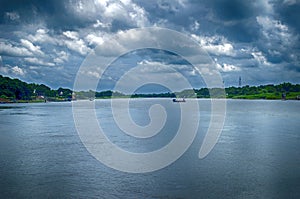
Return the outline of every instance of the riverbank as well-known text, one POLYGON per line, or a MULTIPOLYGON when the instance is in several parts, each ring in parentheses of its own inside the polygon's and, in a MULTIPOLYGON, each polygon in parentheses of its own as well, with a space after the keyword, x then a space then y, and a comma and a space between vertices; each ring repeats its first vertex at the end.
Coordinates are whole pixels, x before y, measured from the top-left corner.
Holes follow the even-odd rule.
POLYGON ((40 103, 55 102, 66 102, 70 100, 49 100, 51 101, 45 100, 16 100, 6 99, 0 98, 0 104, 18 103, 40 103))
MULTIPOLYGON (((278 98, 256 98, 252 96, 236 96, 232 98, 227 98, 226 99, 231 100, 267 100, 265 101, 272 100, 276 100, 281 101, 279 100, 290 101, 296 101, 300 100, 299 98, 288 98, 284 99, 278 98)), ((43 100, 15 100, 11 101, 7 100, 3 101, 0 98, 0 104, 4 104, 23 103, 42 103, 61 102, 72 102, 68 100, 47 101, 43 100)), ((171 100, 175 98, 163 97, 136 97, 131 99, 158 99, 160 98, 169 99, 171 100)), ((106 98, 94 98, 97 100, 117 99, 121 99, 130 98, 132 97, 116 97, 110 98, 104 97, 106 98)), ((75 101, 92 101, 94 100, 84 99, 79 99, 75 101)), ((211 99, 209 98, 184 98, 187 99, 211 99)), ((226 98, 215 98, 216 99, 224 99, 226 98)))

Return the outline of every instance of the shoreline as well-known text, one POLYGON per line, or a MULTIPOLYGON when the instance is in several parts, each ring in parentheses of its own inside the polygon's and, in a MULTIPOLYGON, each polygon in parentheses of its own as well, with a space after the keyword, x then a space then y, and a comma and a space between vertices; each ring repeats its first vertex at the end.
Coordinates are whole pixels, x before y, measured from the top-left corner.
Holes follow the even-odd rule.
MULTIPOLYGON (((84 101, 91 101, 88 99, 78 99, 76 100, 61 100, 53 101, 35 100, 28 100, 10 101, 0 101, 0 104, 19 104, 38 103, 54 103, 52 102, 59 103, 69 102, 84 101)), ((300 99, 294 99, 296 98, 288 99, 270 99, 252 98, 186 98, 184 99, 200 100, 204 100, 215 99, 220 100, 224 99, 229 100, 247 100, 252 101, 256 100, 267 101, 300 101, 300 99)), ((127 97, 129 98, 119 97, 121 98, 114 97, 116 98, 95 98, 95 100, 104 100, 117 99, 115 100, 124 99, 129 99, 127 98, 134 99, 169 99, 171 100, 175 98, 165 97, 139 97, 133 98, 127 97)))

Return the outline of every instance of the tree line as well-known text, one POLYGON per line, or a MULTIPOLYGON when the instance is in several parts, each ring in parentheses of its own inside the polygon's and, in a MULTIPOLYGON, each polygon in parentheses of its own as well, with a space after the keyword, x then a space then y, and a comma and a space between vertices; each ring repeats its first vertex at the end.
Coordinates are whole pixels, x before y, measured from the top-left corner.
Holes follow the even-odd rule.
MULTIPOLYGON (((120 92, 108 90, 99 92, 91 91, 85 91, 75 92, 76 97, 77 99, 100 98, 120 98, 124 97, 139 98, 158 98, 156 97, 169 98, 181 97, 190 98, 210 98, 211 96, 219 98, 248 99, 280 99, 284 96, 288 99, 300 99, 300 84, 282 83, 277 85, 272 84, 256 86, 231 87, 225 88, 225 90, 218 88, 211 88, 189 89, 178 92, 156 93, 149 94, 137 93, 130 95, 126 95, 120 92)), ((0 75, 0 101, 17 101, 21 100, 29 101, 40 100, 44 99, 50 101, 59 101, 72 100, 73 91, 71 89, 63 88, 53 89, 43 84, 27 83, 17 79, 13 79, 0 75)))

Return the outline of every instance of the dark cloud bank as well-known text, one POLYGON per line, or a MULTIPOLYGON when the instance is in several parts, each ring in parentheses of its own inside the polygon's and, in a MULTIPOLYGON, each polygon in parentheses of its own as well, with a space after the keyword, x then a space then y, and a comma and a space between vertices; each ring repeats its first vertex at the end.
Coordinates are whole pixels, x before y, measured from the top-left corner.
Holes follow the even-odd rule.
MULTIPOLYGON (((299 36, 300 0, 262 0, 252 1, 230 0, 163 0, 157 1, 125 0, 121 1, 107 0, 80 1, 76 0, 65 1, 57 0, 48 1, 30 0, 15 0, 5 1, 1 0, 0 5, 0 74, 19 78, 31 82, 45 83, 55 88, 59 86, 72 87, 74 78, 81 63, 87 54, 96 46, 118 31, 125 31, 132 28, 157 26, 173 29, 188 35, 200 44, 211 56, 216 63, 227 85, 237 85, 239 75, 243 78, 243 83, 253 85, 272 83, 288 82, 299 83, 300 71, 300 41, 299 36)), ((160 56, 156 53, 152 56, 136 54, 129 63, 140 62, 141 57, 145 59, 143 63, 152 63, 157 60, 165 64, 188 64, 180 59, 168 60, 164 51, 160 56)))

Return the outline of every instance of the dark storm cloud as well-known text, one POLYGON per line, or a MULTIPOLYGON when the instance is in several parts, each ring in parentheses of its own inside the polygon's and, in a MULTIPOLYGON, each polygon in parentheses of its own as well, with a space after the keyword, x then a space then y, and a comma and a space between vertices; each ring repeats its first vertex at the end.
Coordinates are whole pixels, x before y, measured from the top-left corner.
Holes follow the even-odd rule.
POLYGON ((49 1, 29 0, 31 1, 25 0, 26 1, 18 0, 13 0, 9 1, 1 1, 0 3, 0 7, 1 17, 0 19, 1 23, 10 23, 15 20, 8 17, 7 13, 15 13, 19 15, 19 20, 16 20, 22 23, 31 23, 37 20, 42 17, 49 18, 52 16, 58 17, 64 13, 66 13, 64 8, 64 4, 63 1, 58 1, 60 0, 54 1, 49 1))
POLYGON ((12 0, 8 1, 0 1, 0 24, 8 24, 15 25, 20 24, 27 25, 25 24, 45 23, 49 28, 60 29, 69 29, 82 27, 86 25, 85 23, 89 23, 89 20, 86 18, 80 17, 73 12, 71 12, 70 8, 73 4, 69 1, 55 0, 48 1, 32 0, 12 0), (16 14, 14 15, 20 15, 16 18, 10 16, 16 14))
MULTIPOLYGON (((159 0, 155 1, 133 0, 106 0, 68 0, 64 1, 60 0, 45 1, 39 0, 9 0, 0 2, 0 57, 3 63, 0 73, 15 74, 22 74, 23 80, 34 81, 42 78, 47 83, 55 87, 62 83, 71 87, 75 75, 82 61, 89 51, 120 30, 124 31, 134 28, 151 26, 166 27, 186 34, 196 40, 209 54, 218 65, 225 78, 248 75, 250 84, 259 82, 261 78, 273 79, 277 76, 271 71, 280 71, 286 75, 278 75, 279 81, 286 81, 289 76, 295 81, 299 77, 300 53, 300 26, 299 22, 300 14, 300 2, 296 0, 257 0, 253 1, 239 0, 159 0), (259 71, 263 71, 265 75, 254 78, 259 71)), ((186 61, 167 51, 148 50, 136 52, 138 56, 152 64, 157 62, 178 66, 187 65, 186 61)), ((112 46, 108 48, 109 52, 117 51, 118 46, 112 46)))
POLYGON ((210 1, 206 1, 207 4, 212 8, 215 15, 217 17, 226 21, 238 20, 238 21, 251 17, 255 11, 252 1, 230 0, 232 1, 220 0, 212 0, 210 1))
POLYGON ((205 28, 201 29, 201 32, 208 34, 220 34, 225 35, 232 40, 243 42, 251 42, 257 39, 258 35, 258 28, 255 17, 262 10, 261 6, 250 1, 230 0, 231 1, 221 0, 201 0, 185 1, 181 4, 176 1, 161 0, 155 3, 151 1, 134 1, 136 2, 144 7, 147 12, 152 13, 151 22, 158 23, 162 20, 166 20, 169 26, 174 27, 178 26, 187 30, 191 29, 191 24, 195 21, 200 22, 200 26, 205 28))
POLYGON ((274 7, 275 11, 279 18, 281 18, 283 22, 287 24, 295 31, 299 33, 300 31, 300 20, 299 22, 300 16, 300 1, 294 0, 287 0, 285 1, 277 1, 277 2, 274 7))
POLYGON ((98 20, 105 22, 108 20, 111 26, 109 31, 115 32, 137 27, 138 26, 128 19, 128 12, 134 13, 135 6, 132 8, 117 0, 106 3, 105 1, 101 1, 87 0, 52 0, 48 1, 34 0, 14 0, 10 1, 0 1, 0 24, 10 25, 16 28, 20 25, 35 24, 43 24, 48 28, 56 31, 75 30, 92 26, 98 20), (130 8, 134 10, 125 10, 130 8), (123 14, 126 13, 126 16, 123 14))

